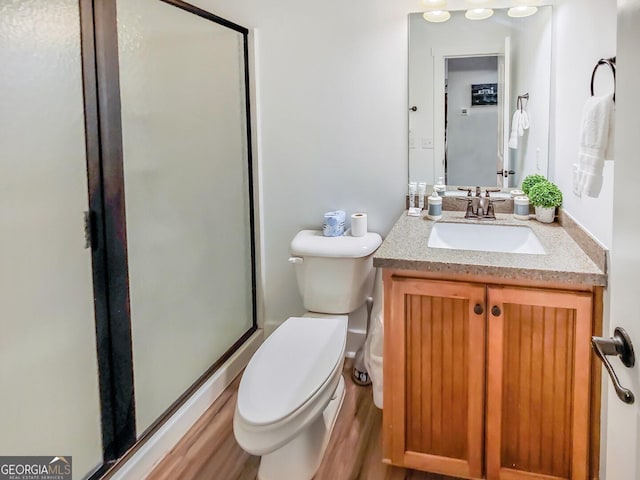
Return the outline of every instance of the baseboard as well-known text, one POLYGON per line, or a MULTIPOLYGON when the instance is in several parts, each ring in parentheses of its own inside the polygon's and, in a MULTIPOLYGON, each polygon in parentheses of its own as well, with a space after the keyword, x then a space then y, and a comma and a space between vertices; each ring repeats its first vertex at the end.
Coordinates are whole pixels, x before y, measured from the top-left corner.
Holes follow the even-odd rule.
POLYGON ((270 320, 266 320, 264 324, 264 335, 265 339, 271 335, 283 322, 283 320, 277 321, 270 320))
POLYGON ((106 478, 111 480, 144 479, 151 473, 153 469, 178 442, 213 403, 246 365, 263 340, 263 331, 259 329, 233 354, 226 363, 210 377, 194 395, 185 402, 170 419, 166 421, 158 431, 150 438, 144 444, 132 457, 115 471, 108 474, 106 478))

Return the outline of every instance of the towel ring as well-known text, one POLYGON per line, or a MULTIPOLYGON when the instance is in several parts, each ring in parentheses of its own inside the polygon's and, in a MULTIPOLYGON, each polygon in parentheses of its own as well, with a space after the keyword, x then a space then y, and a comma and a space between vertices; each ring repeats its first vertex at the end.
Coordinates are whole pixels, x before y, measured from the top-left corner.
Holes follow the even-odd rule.
POLYGON ((592 73, 591 80, 591 86, 590 90, 591 92, 591 96, 594 96, 594 82, 597 69, 602 65, 608 65, 611 69, 613 75, 614 83, 614 87, 613 100, 615 103, 615 95, 616 87, 615 89, 616 81, 616 57, 612 57, 607 59, 600 59, 595 66, 592 73))

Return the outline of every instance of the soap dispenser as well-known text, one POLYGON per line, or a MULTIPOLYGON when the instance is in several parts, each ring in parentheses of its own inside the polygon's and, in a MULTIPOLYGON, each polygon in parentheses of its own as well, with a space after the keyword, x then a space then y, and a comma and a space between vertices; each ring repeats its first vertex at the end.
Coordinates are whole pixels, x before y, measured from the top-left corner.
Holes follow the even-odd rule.
POLYGON ((440 196, 444 196, 446 191, 446 186, 444 182, 444 177, 438 177, 437 181, 433 187, 434 192, 436 192, 436 194, 440 196))
POLYGON ((428 198, 428 204, 427 217, 432 220, 438 220, 442 218, 442 196, 441 198, 435 190, 428 198))

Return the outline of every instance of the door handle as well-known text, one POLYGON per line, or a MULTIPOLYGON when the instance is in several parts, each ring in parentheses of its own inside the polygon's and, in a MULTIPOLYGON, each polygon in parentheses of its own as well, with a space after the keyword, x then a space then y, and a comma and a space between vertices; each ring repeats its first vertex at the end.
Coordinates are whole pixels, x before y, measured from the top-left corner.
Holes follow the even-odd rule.
POLYGON ((603 363, 610 377, 618 396, 624 403, 633 404, 635 399, 634 395, 629 389, 622 387, 611 365, 606 356, 614 355, 619 356, 622 362, 626 367, 630 368, 635 365, 635 356, 632 343, 626 331, 620 327, 616 327, 614 331, 614 336, 609 338, 593 336, 591 341, 592 347, 597 356, 603 363))

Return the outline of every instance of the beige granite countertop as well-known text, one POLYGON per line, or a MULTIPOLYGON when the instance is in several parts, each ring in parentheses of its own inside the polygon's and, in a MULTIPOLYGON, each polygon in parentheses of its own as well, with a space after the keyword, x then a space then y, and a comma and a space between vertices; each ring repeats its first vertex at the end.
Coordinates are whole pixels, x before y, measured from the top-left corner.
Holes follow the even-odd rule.
POLYGON ((534 220, 524 221, 515 220, 511 214, 498 214, 495 221, 464 220, 464 212, 456 211, 444 211, 440 222, 481 223, 528 226, 536 233, 547 254, 525 254, 430 248, 427 244, 431 229, 435 222, 426 218, 426 211, 419 217, 410 217, 404 212, 387 236, 381 246, 374 255, 374 267, 459 274, 489 276, 501 279, 532 280, 537 281, 595 286, 606 286, 607 276, 588 256, 558 223, 544 224, 534 220))

